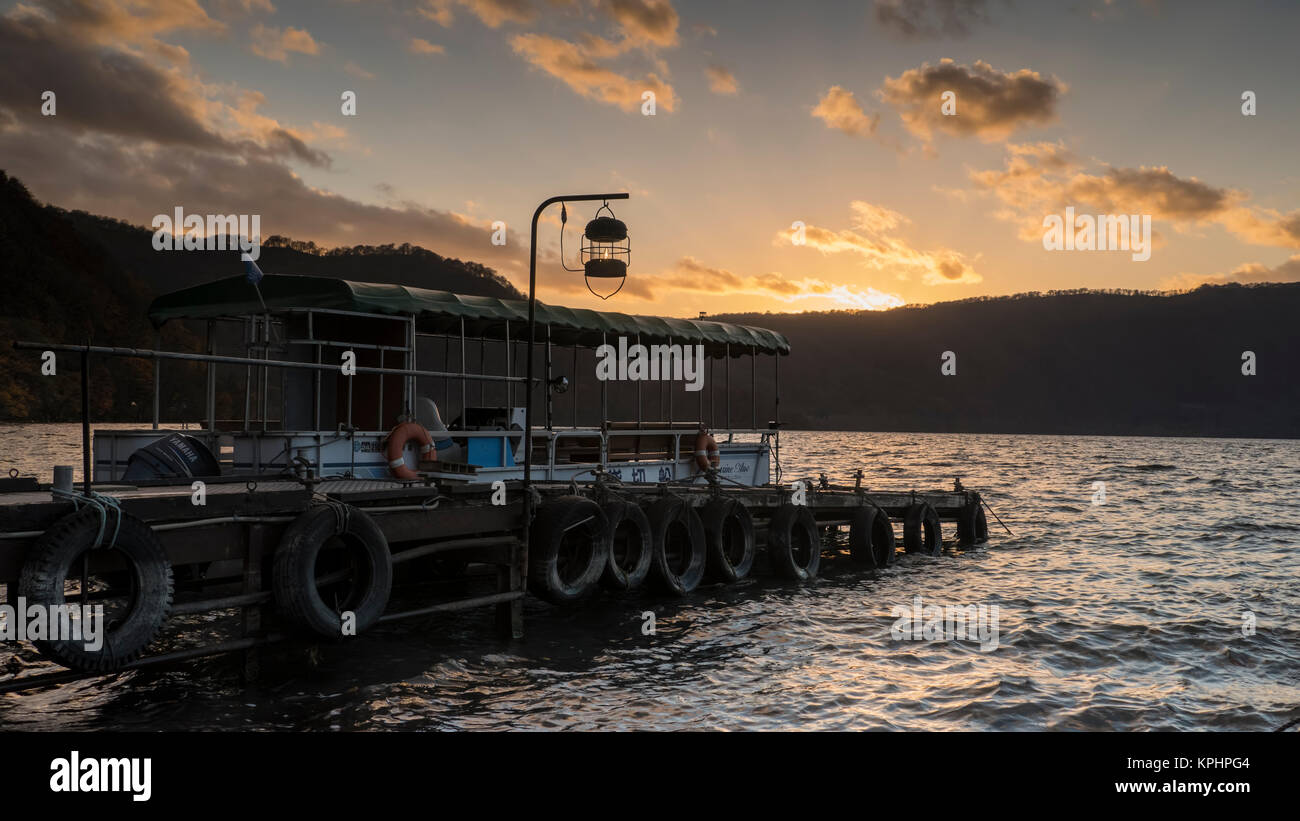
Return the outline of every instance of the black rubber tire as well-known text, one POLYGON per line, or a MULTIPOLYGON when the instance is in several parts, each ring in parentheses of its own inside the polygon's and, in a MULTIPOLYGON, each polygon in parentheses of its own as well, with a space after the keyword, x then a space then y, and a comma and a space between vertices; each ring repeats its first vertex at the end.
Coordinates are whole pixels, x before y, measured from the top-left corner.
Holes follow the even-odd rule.
POLYGON ((904 521, 904 545, 906 553, 921 553, 932 556, 942 555, 942 534, 940 520, 933 506, 925 502, 916 502, 908 508, 904 521))
POLYGON ((821 549, 820 533, 814 515, 806 506, 784 504, 777 509, 769 523, 767 551, 774 571, 783 578, 799 581, 807 581, 816 577, 820 565, 821 549))
POLYGON ((896 549, 896 537, 887 512, 874 505, 868 504, 857 509, 853 514, 849 537, 850 553, 853 561, 865 567, 881 569, 888 567, 892 563, 896 549))
POLYGON ((607 523, 606 538, 610 546, 609 556, 601 578, 602 585, 607 589, 621 591, 636 589, 644 583, 649 574, 653 556, 653 549, 650 524, 644 512, 635 504, 622 501, 610 501, 604 507, 607 523))
POLYGON ((386 538, 374 521, 357 508, 348 507, 345 522, 341 522, 334 505, 318 505, 303 513, 285 529, 272 561, 272 589, 278 612, 291 624, 326 638, 344 638, 342 614, 349 611, 355 615, 352 624, 358 634, 374 624, 386 609, 392 585, 392 557, 386 538), (354 571, 343 598, 327 604, 318 587, 317 577, 332 574, 336 568, 327 568, 318 574, 317 567, 322 551, 328 544, 332 555, 339 556, 335 549, 344 549, 354 571))
POLYGON ((109 549, 119 513, 108 511, 102 547, 93 549, 100 529, 100 515, 94 508, 85 507, 58 521, 36 540, 29 551, 20 575, 18 593, 30 605, 56 606, 66 603, 64 583, 84 553, 117 554, 114 558, 126 563, 122 576, 132 587, 131 601, 122 617, 102 626, 102 646, 96 651, 87 650, 84 641, 58 640, 33 642, 43 655, 73 670, 89 672, 110 672, 136 659, 158 634, 172 606, 174 591, 172 570, 166 554, 156 535, 144 521, 123 513, 115 542, 109 549))
POLYGON ((962 508, 957 525, 957 535, 958 543, 964 547, 987 542, 989 537, 987 521, 984 508, 978 503, 962 508))
POLYGON ((607 518, 596 501, 580 496, 563 496, 544 502, 531 526, 529 540, 529 589, 535 596, 553 604, 568 604, 579 600, 591 593, 598 583, 608 562, 610 543, 607 537, 607 518))
POLYGON ((708 552, 703 523, 694 508, 683 500, 671 497, 658 500, 647 509, 647 517, 651 525, 652 543, 652 577, 657 587, 672 595, 683 596, 694 590, 703 580, 708 564, 708 552))
POLYGON ((733 499, 715 499, 704 506, 699 513, 704 530, 707 548, 707 579, 730 584, 747 577, 753 568, 756 552, 756 545, 753 518, 745 505, 733 499))

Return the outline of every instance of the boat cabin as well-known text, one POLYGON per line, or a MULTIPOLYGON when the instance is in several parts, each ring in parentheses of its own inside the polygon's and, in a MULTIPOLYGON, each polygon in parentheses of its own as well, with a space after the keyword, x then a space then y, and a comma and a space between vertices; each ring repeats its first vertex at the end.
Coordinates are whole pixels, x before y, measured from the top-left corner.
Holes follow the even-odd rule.
POLYGON ((529 303, 396 285, 307 276, 267 275, 255 284, 242 275, 161 295, 148 312, 156 329, 173 320, 203 323, 206 353, 134 352, 154 360, 153 422, 147 429, 94 431, 94 480, 99 483, 167 475, 168 451, 197 441, 210 451, 214 466, 201 457, 169 475, 293 473, 301 477, 406 478, 481 483, 523 478, 525 438, 531 438, 533 480, 570 480, 602 471, 625 482, 720 481, 758 487, 779 480, 779 359, 790 351, 785 337, 770 330, 712 321, 632 315, 536 304, 534 380, 529 386, 525 358, 529 303), (206 369, 206 395, 201 422, 167 428, 180 409, 161 406, 166 370, 187 359, 206 369), (773 363, 762 384, 773 417, 759 424, 758 359, 771 356, 773 363), (411 421, 428 431, 430 443, 418 436, 391 453, 397 427, 411 421), (532 390, 532 437, 525 436, 525 403, 532 390), (733 409, 733 370, 737 371, 737 403, 733 409), (717 455, 705 444, 711 435, 717 455))

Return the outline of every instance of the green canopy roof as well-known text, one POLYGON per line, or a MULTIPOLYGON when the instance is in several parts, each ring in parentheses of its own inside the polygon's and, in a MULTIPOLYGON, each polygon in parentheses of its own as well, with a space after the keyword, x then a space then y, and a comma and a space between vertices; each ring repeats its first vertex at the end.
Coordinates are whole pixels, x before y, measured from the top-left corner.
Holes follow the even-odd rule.
MULTIPOLYGON (((168 293, 153 300, 148 315, 156 327, 172 319, 204 319, 318 308, 417 317, 417 325, 423 332, 459 334, 462 318, 467 336, 504 339, 508 322, 510 339, 522 339, 528 316, 528 301, 465 295, 393 284, 358 282, 324 277, 266 274, 256 289, 243 274, 168 293)), ((789 354, 789 343, 782 334, 767 329, 710 321, 634 315, 546 305, 536 303, 537 341, 545 341, 547 325, 554 344, 593 347, 621 336, 638 337, 643 344, 703 344, 710 356, 723 356, 730 344, 733 357, 750 353, 789 354)))

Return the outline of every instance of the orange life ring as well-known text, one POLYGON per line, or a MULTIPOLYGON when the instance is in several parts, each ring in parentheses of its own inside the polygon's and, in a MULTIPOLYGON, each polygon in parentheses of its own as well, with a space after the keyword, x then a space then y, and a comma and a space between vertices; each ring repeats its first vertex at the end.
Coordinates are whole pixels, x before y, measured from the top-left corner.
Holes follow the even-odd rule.
POLYGON ((701 471, 718 467, 720 463, 719 449, 715 439, 707 431, 701 430, 697 436, 695 443, 695 458, 697 466, 701 471))
POLYGON ((405 464, 403 454, 405 445, 413 439, 421 444, 420 452, 422 461, 436 461, 436 454, 431 436, 427 430, 418 423, 409 421, 398 424, 388 435, 385 453, 390 471, 397 478, 405 480, 414 480, 419 478, 417 473, 405 464))

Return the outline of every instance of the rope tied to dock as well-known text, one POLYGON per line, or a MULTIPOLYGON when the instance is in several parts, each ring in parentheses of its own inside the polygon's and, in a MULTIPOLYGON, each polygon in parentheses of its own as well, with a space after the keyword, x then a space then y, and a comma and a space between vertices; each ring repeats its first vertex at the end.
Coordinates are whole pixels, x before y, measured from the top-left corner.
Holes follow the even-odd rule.
POLYGON ((123 513, 120 500, 115 497, 93 492, 68 491, 52 487, 54 497, 66 499, 74 504, 74 511, 79 511, 83 504, 96 510, 99 517, 99 529, 92 549, 106 548, 111 549, 115 547, 120 533, 123 513), (111 541, 105 546, 103 539, 107 528, 108 512, 111 508, 116 513, 114 530, 111 541))

